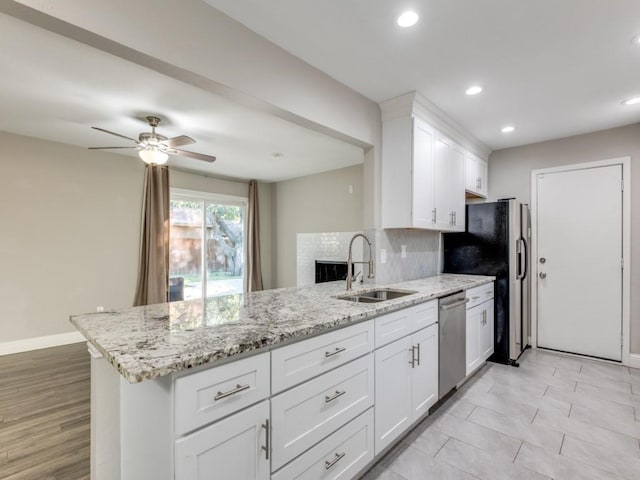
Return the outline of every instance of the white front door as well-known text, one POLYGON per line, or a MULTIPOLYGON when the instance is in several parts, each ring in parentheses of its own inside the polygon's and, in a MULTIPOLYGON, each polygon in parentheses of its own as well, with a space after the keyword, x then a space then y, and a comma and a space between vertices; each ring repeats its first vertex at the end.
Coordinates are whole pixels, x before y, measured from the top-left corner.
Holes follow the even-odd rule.
POLYGON ((541 347, 621 361, 622 306, 622 165, 612 165, 601 167, 538 174, 536 180, 537 192, 537 258, 533 259, 536 263, 538 335, 537 345, 541 347))

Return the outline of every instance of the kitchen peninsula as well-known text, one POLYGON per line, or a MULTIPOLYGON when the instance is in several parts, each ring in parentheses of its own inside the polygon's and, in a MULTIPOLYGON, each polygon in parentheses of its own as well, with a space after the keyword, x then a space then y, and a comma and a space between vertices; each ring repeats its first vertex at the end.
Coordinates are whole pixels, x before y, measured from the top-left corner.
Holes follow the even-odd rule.
MULTIPOLYGON (((345 295, 343 282, 219 297, 74 316, 70 321, 86 337, 95 356, 92 362, 92 478, 96 480, 205 479, 211 468, 222 478, 313 478, 313 471, 343 471, 339 478, 351 478, 372 464, 374 457, 385 451, 437 401, 438 330, 437 298, 456 292, 492 286, 493 277, 445 274, 388 286, 416 293, 376 303, 351 302, 337 297, 345 295), (421 390, 426 399, 418 403, 402 431, 397 429, 375 442, 373 426, 385 421, 375 413, 379 393, 377 389, 380 354, 403 341, 401 362, 407 373, 395 377, 423 375, 407 396, 421 390)), ((362 286, 353 293, 369 292, 374 286, 362 286)))

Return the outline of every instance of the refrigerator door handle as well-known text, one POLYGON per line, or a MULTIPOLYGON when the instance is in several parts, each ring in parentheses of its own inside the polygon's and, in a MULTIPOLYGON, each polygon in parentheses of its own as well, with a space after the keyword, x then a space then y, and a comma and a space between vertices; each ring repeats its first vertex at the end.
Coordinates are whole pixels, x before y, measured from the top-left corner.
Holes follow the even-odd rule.
POLYGON ((523 245, 524 249, 523 248, 524 264, 524 270, 521 278, 522 280, 526 279, 526 278, 528 274, 529 264, 528 245, 526 239, 522 238, 523 245))

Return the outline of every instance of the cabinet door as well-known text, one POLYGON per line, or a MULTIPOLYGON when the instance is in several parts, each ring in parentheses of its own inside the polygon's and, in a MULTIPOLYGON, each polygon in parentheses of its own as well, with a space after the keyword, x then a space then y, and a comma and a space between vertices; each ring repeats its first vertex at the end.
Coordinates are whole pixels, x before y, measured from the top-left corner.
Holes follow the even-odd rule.
POLYGON ((449 150, 448 187, 448 200, 449 208, 453 215, 452 227, 449 230, 456 231, 465 231, 465 185, 464 162, 464 149, 458 145, 452 142, 449 150))
POLYGON ((375 455, 379 454, 382 450, 407 429, 411 423, 411 377, 410 373, 411 347, 411 337, 407 336, 375 351, 375 455))
POLYGON ((484 361, 494 353, 494 304, 493 299, 480 305, 483 309, 483 320, 481 324, 480 342, 480 346, 479 348, 481 361, 484 361))
POLYGON ((426 413, 430 407, 436 403, 438 399, 438 324, 435 324, 412 335, 412 347, 415 347, 414 354, 414 364, 411 370, 412 423, 426 413))
POLYGON ((452 214, 450 198, 451 198, 450 187, 448 179, 450 174, 450 156, 451 142, 444 137, 438 135, 435 140, 434 159, 434 185, 433 189, 434 193, 435 225, 439 230, 449 231, 452 226, 452 214))
POLYGON ((478 193, 480 186, 478 181, 479 175, 479 165, 475 156, 468 151, 465 157, 465 187, 466 191, 473 193, 478 193))
POLYGON ((176 441, 175 454, 175 480, 208 480, 212 478, 223 478, 227 480, 269 480, 270 472, 266 449, 268 432, 269 404, 267 400, 255 406, 249 408, 176 441))
POLYGON ((434 170, 434 132, 426 123, 414 117, 413 139, 412 216, 412 222, 414 227, 423 228, 433 228, 435 223, 434 212, 434 194, 433 190, 434 180, 433 176, 434 170))
POLYGON ((483 322, 483 314, 484 304, 481 304, 467 310, 466 313, 466 375, 468 375, 479 366, 481 362, 480 351, 480 341, 481 325, 483 322))
POLYGON ((488 165, 487 161, 478 158, 477 169, 479 182, 478 180, 479 187, 478 191, 479 195, 486 198, 488 194, 488 165))

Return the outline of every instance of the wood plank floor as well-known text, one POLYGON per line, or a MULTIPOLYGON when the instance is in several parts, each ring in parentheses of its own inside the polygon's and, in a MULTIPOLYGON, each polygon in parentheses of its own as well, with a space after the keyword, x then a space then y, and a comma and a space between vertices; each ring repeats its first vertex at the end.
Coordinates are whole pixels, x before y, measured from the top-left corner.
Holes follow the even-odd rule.
POLYGON ((89 480, 90 444, 90 357, 84 343, 70 345, 5 356, 0 356, 0 480, 89 480))

